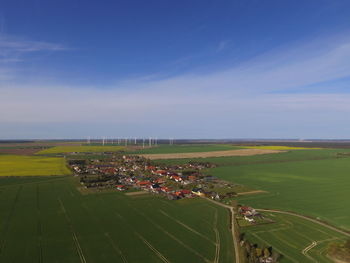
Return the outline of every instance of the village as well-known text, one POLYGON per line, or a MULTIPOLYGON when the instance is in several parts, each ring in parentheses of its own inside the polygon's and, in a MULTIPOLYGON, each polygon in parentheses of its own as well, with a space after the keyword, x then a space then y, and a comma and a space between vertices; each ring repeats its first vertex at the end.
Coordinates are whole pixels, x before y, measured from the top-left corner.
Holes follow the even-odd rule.
POLYGON ((81 185, 87 189, 94 189, 99 191, 115 189, 117 191, 123 191, 127 192, 141 190, 156 194, 162 195, 170 200, 176 200, 184 198, 203 197, 207 197, 219 201, 227 201, 238 194, 234 191, 236 185, 216 178, 203 172, 206 169, 215 167, 215 164, 204 162, 191 162, 180 165, 174 165, 156 164, 143 157, 135 155, 111 155, 111 158, 98 159, 70 160, 69 164, 75 175, 79 177, 81 185))
MULTIPOLYGON (((144 193, 148 193, 158 195, 171 200, 177 200, 187 198, 205 197, 229 205, 238 194, 234 191, 237 185, 221 180, 206 173, 207 169, 216 167, 215 164, 207 162, 190 162, 179 165, 157 164, 146 158, 136 155, 117 155, 109 154, 107 158, 95 159, 72 159, 68 162, 75 175, 79 178, 81 186, 87 190, 102 192, 105 191, 120 191, 132 196, 144 193)), ((251 244, 241 235, 239 243, 243 250, 245 256, 260 263, 270 263, 278 261, 279 254, 270 247, 259 247, 255 244, 251 244)), ((237 212, 236 221, 240 227, 250 226, 269 223, 274 223, 274 221, 257 211, 253 208, 248 206, 237 205, 237 212)))

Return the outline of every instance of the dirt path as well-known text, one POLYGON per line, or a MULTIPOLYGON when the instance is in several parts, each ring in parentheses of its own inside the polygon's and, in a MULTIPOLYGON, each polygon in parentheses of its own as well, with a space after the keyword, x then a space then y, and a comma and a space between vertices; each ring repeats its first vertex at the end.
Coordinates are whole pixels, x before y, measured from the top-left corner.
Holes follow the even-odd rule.
POLYGON ((327 228, 342 234, 348 237, 350 237, 350 233, 338 228, 334 226, 332 226, 323 222, 306 216, 292 212, 282 211, 283 210, 267 209, 256 209, 257 211, 268 212, 284 214, 295 216, 309 221, 323 226, 327 228))
POLYGON ((130 196, 136 196, 149 194, 149 192, 145 191, 137 191, 135 192, 129 192, 125 193, 125 195, 130 196))
POLYGON ((229 209, 229 210, 231 214, 231 221, 232 219, 231 226, 232 224, 231 231, 232 237, 234 245, 235 253, 235 263, 241 263, 239 253, 240 255, 238 244, 238 240, 236 239, 235 232, 235 223, 234 225, 235 216, 234 216, 235 214, 233 208, 234 207, 229 206, 219 202, 203 197, 205 199, 215 204, 223 207, 229 209))
POLYGON ((317 261, 307 254, 309 250, 310 250, 316 246, 317 245, 317 241, 313 241, 311 244, 302 250, 302 254, 308 258, 312 261, 317 262, 317 261))
POLYGON ((154 154, 141 154, 139 155, 152 160, 161 159, 184 159, 189 158, 187 159, 196 158, 221 157, 236 156, 248 156, 266 154, 281 153, 286 151, 275 150, 257 149, 240 149, 238 150, 231 150, 219 151, 203 152, 181 153, 176 153, 154 154))
POLYGON ((252 191, 237 193, 238 196, 249 195, 255 194, 268 193, 267 191, 261 190, 254 190, 256 191, 252 191))

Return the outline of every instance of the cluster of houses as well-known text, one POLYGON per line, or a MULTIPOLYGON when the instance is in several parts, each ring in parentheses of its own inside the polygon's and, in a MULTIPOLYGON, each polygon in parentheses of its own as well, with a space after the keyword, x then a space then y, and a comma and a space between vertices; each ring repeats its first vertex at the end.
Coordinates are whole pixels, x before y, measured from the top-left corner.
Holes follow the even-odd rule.
POLYGON ((136 189, 144 190, 152 193, 165 195, 168 199, 175 200, 183 198, 189 198, 197 196, 205 196, 217 200, 221 200, 225 198, 234 196, 236 193, 228 191, 224 194, 213 190, 221 187, 228 188, 235 186, 209 175, 205 175, 202 170, 214 167, 216 166, 210 163, 192 162, 180 165, 174 165, 154 164, 148 159, 135 155, 114 155, 107 159, 79 160, 70 160, 69 165, 76 175, 80 177, 80 181, 83 186, 87 188, 96 188, 101 189, 112 188, 121 191, 136 189))
POLYGON ((263 216, 253 208, 248 206, 239 206, 238 211, 241 216, 247 221, 251 223, 255 223, 256 222, 256 218, 260 218, 263 216))

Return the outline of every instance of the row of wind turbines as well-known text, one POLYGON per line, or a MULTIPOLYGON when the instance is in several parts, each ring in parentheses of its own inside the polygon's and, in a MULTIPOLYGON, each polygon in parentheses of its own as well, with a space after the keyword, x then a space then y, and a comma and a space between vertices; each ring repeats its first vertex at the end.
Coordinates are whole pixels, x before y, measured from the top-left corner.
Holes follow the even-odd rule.
MULTIPOLYGON (((89 136, 87 139, 87 144, 91 144, 91 141, 100 142, 103 146, 109 143, 110 144, 123 145, 127 146, 128 144, 131 145, 136 145, 140 143, 142 143, 142 147, 144 148, 148 145, 150 147, 154 146, 158 146, 158 138, 151 138, 153 137, 145 138, 136 138, 138 137, 130 138, 119 138, 115 139, 103 137, 100 139, 91 139, 89 136)), ((173 145, 175 141, 175 139, 173 138, 169 138, 169 145, 173 145)), ((162 141, 166 141, 163 138, 162 141)))

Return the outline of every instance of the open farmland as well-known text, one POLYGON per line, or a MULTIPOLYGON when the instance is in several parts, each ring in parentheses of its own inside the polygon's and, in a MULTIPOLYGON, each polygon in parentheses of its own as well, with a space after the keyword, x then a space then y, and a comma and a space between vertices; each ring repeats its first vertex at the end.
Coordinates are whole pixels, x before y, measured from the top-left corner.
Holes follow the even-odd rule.
POLYGON ((75 152, 79 153, 83 153, 94 152, 92 153, 101 152, 115 152, 120 151, 125 149, 125 147, 121 146, 55 146, 57 147, 48 148, 37 153, 40 154, 53 154, 68 153, 75 152))
POLYGON ((190 199, 178 201, 169 201, 155 196, 147 195, 131 197, 118 193, 81 195, 76 189, 75 178, 65 177, 58 180, 48 180, 44 176, 42 181, 36 180, 29 183, 21 178, 17 178, 17 183, 5 181, 2 184, 0 198, 0 262, 100 262, 124 262, 234 262, 232 237, 229 228, 229 215, 228 210, 202 199, 190 199))
POLYGON ((27 156, 5 155, 0 155, 0 176, 38 176, 61 175, 67 175, 72 173, 67 167, 64 158, 58 158, 38 156, 27 156))
POLYGON ((156 154, 177 153, 188 153, 201 152, 222 151, 240 149, 240 147, 227 144, 177 144, 173 145, 159 145, 155 147, 147 148, 143 149, 139 149, 129 153, 138 154, 156 154))
POLYGON ((203 158, 217 157, 238 156, 250 156, 255 155, 272 154, 281 153, 282 151, 275 150, 255 149, 239 149, 237 150, 216 151, 204 152, 196 152, 174 153, 152 154, 141 154, 139 155, 152 160, 169 159, 182 159, 203 158))
POLYGON ((345 235, 341 234, 322 226, 294 216, 275 213, 264 213, 275 221, 277 223, 263 225, 243 227, 240 232, 245 233, 245 239, 253 243, 258 243, 267 246, 271 246, 282 255, 281 263, 306 263, 317 262, 321 263, 332 262, 327 256, 327 247, 329 243, 335 240, 347 239, 345 235))
POLYGON ((248 186, 254 189, 267 191, 269 194, 264 194, 252 196, 245 196, 239 197, 240 201, 256 207, 265 208, 271 208, 294 211, 306 215, 317 217, 330 223, 349 230, 350 228, 350 210, 345 208, 350 206, 350 201, 348 197, 350 186, 350 158, 338 158, 336 153, 345 151, 346 150, 314 150, 296 151, 274 155, 266 156, 238 157, 232 157, 205 159, 222 165, 210 170, 209 173, 220 178, 248 186))

